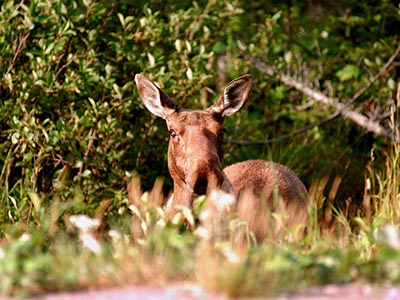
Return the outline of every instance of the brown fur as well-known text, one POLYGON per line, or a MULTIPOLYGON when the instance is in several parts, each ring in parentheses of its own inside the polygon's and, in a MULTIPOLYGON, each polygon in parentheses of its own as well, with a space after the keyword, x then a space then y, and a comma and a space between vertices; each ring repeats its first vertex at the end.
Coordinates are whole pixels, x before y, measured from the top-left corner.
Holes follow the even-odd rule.
POLYGON ((237 199, 237 211, 239 216, 246 221, 258 240, 261 240, 271 235, 275 235, 281 227, 301 226, 300 231, 304 233, 304 227, 308 220, 307 203, 308 194, 304 185, 294 172, 285 166, 277 163, 261 160, 248 160, 228 166, 223 170, 235 190, 238 194, 237 199), (276 212, 280 215, 281 219, 275 222, 275 229, 270 226, 271 221, 267 212, 276 212))
POLYGON ((306 226, 307 220, 307 191, 300 179, 288 168, 276 163, 260 160, 250 160, 238 163, 222 169, 222 160, 221 145, 223 141, 223 119, 238 111, 247 99, 251 86, 252 76, 244 75, 230 82, 216 102, 206 110, 189 110, 180 108, 163 92, 153 83, 144 76, 139 74, 135 78, 142 101, 150 112, 166 120, 170 137, 168 152, 168 165, 171 176, 174 181, 174 193, 169 204, 171 210, 179 204, 190 208, 196 195, 205 194, 209 196, 215 190, 221 190, 234 196, 237 201, 233 207, 241 218, 248 222, 250 228, 255 234, 258 240, 264 239, 271 234, 271 231, 285 226, 298 225, 306 226), (270 212, 275 212, 281 216, 280 225, 275 228, 270 227, 270 212))

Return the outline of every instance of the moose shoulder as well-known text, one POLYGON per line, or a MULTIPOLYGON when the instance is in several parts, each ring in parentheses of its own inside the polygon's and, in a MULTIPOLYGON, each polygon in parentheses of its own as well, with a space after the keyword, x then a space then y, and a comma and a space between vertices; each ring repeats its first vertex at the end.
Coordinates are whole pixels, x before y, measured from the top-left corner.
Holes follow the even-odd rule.
POLYGON ((174 183, 173 197, 170 201, 169 205, 172 210, 177 204, 191 208, 193 200, 196 195, 210 195, 213 190, 221 190, 234 196, 236 200, 234 207, 240 217, 247 221, 251 230, 253 230, 258 240, 266 238, 269 231, 269 219, 268 212, 286 213, 285 225, 305 225, 308 219, 307 206, 308 196, 306 188, 299 178, 288 168, 277 163, 261 160, 251 160, 240 162, 223 169, 221 145, 223 141, 224 131, 223 122, 224 118, 233 114, 241 108, 247 99, 251 88, 252 75, 244 75, 228 83, 215 103, 205 110, 191 110, 182 108, 175 103, 151 81, 141 74, 136 74, 135 79, 142 102, 151 113, 162 118, 166 121, 170 138, 168 150, 168 168, 174 183))

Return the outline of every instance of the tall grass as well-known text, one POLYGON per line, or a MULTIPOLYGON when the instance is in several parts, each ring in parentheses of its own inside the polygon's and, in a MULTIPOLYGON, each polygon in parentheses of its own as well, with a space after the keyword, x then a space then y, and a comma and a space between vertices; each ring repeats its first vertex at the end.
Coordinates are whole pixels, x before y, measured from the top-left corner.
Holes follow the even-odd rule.
MULTIPOLYGON (((28 189, 22 189, 24 200, 18 208, 9 194, 10 205, 2 208, 2 214, 8 214, 11 220, 13 213, 30 211, 27 218, 19 218, 14 222, 2 224, 3 235, 0 244, 0 293, 25 295, 54 290, 66 290, 142 283, 167 284, 172 281, 194 281, 208 289, 236 296, 270 295, 282 291, 300 291, 312 285, 358 281, 379 282, 400 282, 400 229, 399 225, 400 199, 399 171, 400 143, 394 143, 390 153, 371 153, 371 162, 368 168, 363 204, 356 210, 350 208, 350 201, 341 208, 332 207, 331 200, 335 197, 340 185, 340 177, 334 180, 327 198, 322 192, 326 187, 327 179, 322 178, 310 186, 310 222, 307 236, 299 240, 288 238, 292 233, 289 228, 283 230, 279 238, 258 245, 245 223, 236 216, 214 211, 211 219, 203 220, 210 207, 208 198, 200 197, 194 203, 194 210, 181 209, 175 217, 167 215, 162 205, 166 202, 162 189, 163 181, 157 178, 151 191, 143 192, 139 178, 135 176, 131 178, 126 191, 115 192, 112 197, 101 202, 90 216, 80 215, 83 197, 80 191, 76 190, 67 197, 61 197, 62 175, 58 185, 61 189, 48 195, 38 194, 28 189), (378 155, 384 156, 385 170, 375 169, 374 163, 378 155), (196 229, 186 232, 183 219, 191 220, 196 229), (15 208, 11 214, 10 206, 15 208), (52 203, 46 206, 46 200, 52 203)), ((392 125, 394 130, 397 117, 393 110, 392 125)), ((215 201, 228 201, 217 194, 215 201)), ((3 167, 3 174, 8 171, 3 167)))
MULTIPOLYGON (((219 214, 208 224, 201 224, 201 215, 206 209, 208 200, 203 197, 196 200, 194 212, 182 208, 176 216, 167 216, 162 204, 166 201, 160 179, 147 192, 143 192, 138 177, 129 178, 136 170, 149 179, 158 175, 165 158, 165 135, 157 121, 144 114, 131 79, 136 72, 149 73, 185 104, 214 97, 210 89, 219 67, 214 67, 221 58, 228 57, 230 62, 224 67, 227 78, 254 69, 249 64, 253 58, 264 57, 268 64, 302 73, 305 80, 338 88, 329 93, 348 97, 369 79, 369 72, 361 73, 350 80, 337 80, 338 70, 367 63, 370 72, 377 72, 384 57, 389 56, 398 37, 390 32, 384 33, 372 48, 368 38, 356 49, 363 55, 354 55, 354 49, 340 28, 382 33, 381 16, 396 21, 396 11, 390 3, 380 5, 381 15, 365 14, 375 26, 359 27, 351 17, 348 23, 328 9, 329 21, 309 34, 301 29, 321 22, 320 18, 310 23, 312 16, 302 19, 296 14, 289 14, 300 30, 297 39, 313 41, 307 48, 295 46, 301 62, 286 56, 282 66, 282 45, 287 44, 285 6, 268 8, 263 4, 240 2, 208 1, 204 6, 185 1, 166 1, 162 11, 150 4, 143 7, 145 1, 134 1, 129 5, 123 1, 9 1, 2 3, 0 11, 1 93, 0 170, 0 293, 25 295, 55 290, 66 290, 140 283, 167 284, 171 281, 192 280, 210 289, 236 296, 271 294, 283 290, 297 290, 316 284, 362 280, 399 282, 399 167, 400 145, 396 142, 390 152, 372 152, 362 205, 356 207, 346 198, 342 207, 332 206, 343 179, 338 174, 326 195, 329 178, 322 176, 310 186, 310 222, 307 237, 292 242, 289 229, 276 240, 257 245, 245 223, 234 215, 219 214), (306 58, 318 43, 319 35, 333 38, 319 40, 325 44, 319 57, 306 58), (343 62, 339 65, 336 57, 323 54, 328 50, 343 54, 343 62), (183 217, 193 224, 200 221, 193 231, 185 231, 183 217), (374 164, 383 157, 386 162, 384 171, 374 164), (330 30, 332 19, 340 30, 330 30), (244 238, 244 244, 236 244, 237 236, 244 238), (374 64, 377 48, 381 54, 374 64), (124 180, 130 181, 125 190, 124 180)), ((323 116, 319 109, 295 111, 292 103, 299 95, 290 96, 275 78, 267 78, 261 73, 255 73, 258 83, 253 89, 249 112, 225 122, 236 139, 266 139, 279 127, 279 134, 284 134, 323 116)), ((227 160, 260 157, 260 146, 234 152, 231 144, 227 152, 227 160)), ((390 98, 391 84, 383 80, 369 89, 371 94, 390 98)), ((319 147, 309 142, 308 155, 315 159, 303 159, 298 168, 313 169, 319 147)), ((299 150, 276 144, 282 149, 279 157, 298 159, 299 150)), ((321 141, 336 125, 313 133, 313 141, 321 141)), ((393 107, 391 124, 393 131, 398 125, 397 113, 400 95, 393 107)), ((349 137, 350 126, 342 126, 349 137)), ((394 75, 381 77, 394 81, 394 75)), ((372 103, 381 99, 371 95, 372 103)))
MULTIPOLYGON (((311 218, 308 235, 300 241, 282 240, 257 245, 250 237, 244 245, 238 246, 231 240, 240 227, 247 234, 245 225, 236 216, 221 216, 221 222, 213 222, 212 232, 203 232, 210 229, 200 225, 192 232, 185 231, 182 220, 191 212, 181 210, 175 218, 168 217, 161 205, 166 201, 161 191, 162 182, 157 180, 152 191, 143 193, 140 188, 140 181, 136 178, 132 179, 127 192, 117 202, 109 201, 97 212, 104 217, 91 218, 66 214, 62 203, 55 201, 50 207, 34 206, 37 211, 32 222, 24 227, 17 223, 5 228, 0 250, 0 275, 2 279, 0 289, 2 293, 32 294, 49 290, 59 290, 122 285, 139 283, 166 284, 172 281, 192 280, 209 289, 233 296, 268 295, 282 291, 301 291, 311 285, 357 281, 400 281, 400 274, 397 270, 400 251, 400 232, 397 226, 399 206, 398 166, 399 148, 395 145, 392 153, 387 155, 386 171, 381 172, 370 172, 371 185, 366 194, 374 210, 368 220, 367 214, 357 216, 347 215, 342 211, 332 212, 334 221, 324 232, 317 222, 316 206, 310 210, 311 218), (350 222, 352 217, 359 226, 353 227, 350 222)), ((195 202, 194 219, 204 211, 206 198, 202 197, 195 202)), ((41 201, 39 195, 29 192, 29 197, 34 204, 41 201)))
POLYGON ((299 241, 285 238, 291 234, 290 229, 282 233, 281 238, 261 244, 256 244, 245 223, 234 215, 215 214, 211 223, 201 223, 202 214, 207 210, 207 200, 204 196, 195 201, 194 212, 183 209, 174 217, 168 216, 162 206, 166 201, 162 191, 162 181, 157 179, 150 191, 142 192, 139 177, 132 177, 126 192, 115 193, 113 197, 103 201, 93 213, 91 217, 79 215, 82 198, 78 190, 65 201, 60 201, 59 194, 42 195, 26 190, 26 202, 30 203, 32 212, 30 219, 22 219, 12 224, 2 224, 3 236, 0 242, 0 277, 5 279, 0 282, 0 293, 25 295, 53 290, 66 290, 96 287, 118 286, 137 283, 166 284, 172 281, 194 281, 208 289, 236 296, 270 295, 282 291, 301 291, 312 285, 358 281, 379 282, 398 282, 400 278, 399 266, 400 250, 399 208, 400 203, 399 168, 400 145, 395 143, 391 152, 384 155, 386 163, 384 170, 374 170, 374 159, 379 154, 372 152, 363 204, 358 210, 338 209, 326 203, 338 190, 333 184, 327 199, 321 192, 325 187, 326 180, 321 180, 311 186, 310 222, 307 236, 299 241), (184 218, 199 222, 194 231, 186 231, 183 222, 184 218), (245 237, 245 243, 235 243, 238 234, 245 237), (52 196, 52 205, 46 205, 43 200, 52 196))

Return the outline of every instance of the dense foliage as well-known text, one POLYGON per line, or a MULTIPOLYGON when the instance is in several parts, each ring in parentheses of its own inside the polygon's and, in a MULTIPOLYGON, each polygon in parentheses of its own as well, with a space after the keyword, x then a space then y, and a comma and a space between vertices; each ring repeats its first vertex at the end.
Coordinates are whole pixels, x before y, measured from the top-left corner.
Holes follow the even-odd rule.
MULTIPOLYGON (((381 178, 399 167, 393 140, 372 134, 342 115, 320 123, 335 112, 335 107, 321 104, 282 83, 280 76, 285 73, 307 86, 343 103, 351 103, 351 109, 370 118, 389 130, 397 129, 395 98, 400 67, 398 58, 388 65, 384 65, 399 46, 400 8, 390 1, 325 1, 320 3, 313 1, 165 1, 19 0, 6 0, 1 4, 0 17, 0 208, 0 236, 5 243, 11 241, 9 254, 22 245, 18 239, 23 232, 32 230, 34 241, 20 255, 47 253, 56 234, 65 229, 71 233, 66 216, 83 213, 93 216, 106 215, 104 228, 119 227, 129 231, 127 183, 138 174, 142 179, 142 187, 147 191, 158 176, 165 177, 164 194, 172 187, 166 165, 167 135, 163 121, 152 117, 140 102, 133 80, 135 73, 142 73, 155 81, 180 105, 190 108, 204 108, 211 104, 228 81, 244 73, 251 73, 255 79, 249 102, 242 112, 226 120, 228 142, 224 146, 226 164, 249 158, 268 158, 285 163, 297 172, 318 199, 317 214, 328 225, 334 222, 328 216, 332 211, 331 203, 349 219, 372 215, 365 204, 366 194, 380 193, 393 183, 389 199, 397 199, 398 184, 397 177, 381 178), (367 90, 355 97, 383 67, 383 71, 367 90), (259 63, 274 67, 274 76, 264 73, 259 63), (315 123, 308 131, 300 129, 315 123)), ((21 257, 17 256, 9 262, 19 262, 11 267, 10 279, 0 290, 9 290, 24 283, 19 282, 21 257)), ((40 272, 52 275, 58 268, 49 266, 55 259, 46 255, 40 265, 40 272)), ((188 251, 194 247, 191 236, 181 244, 169 241, 177 249, 188 251)), ((381 197, 374 197, 371 205, 379 209, 381 197)), ((73 274, 65 282, 80 280, 79 275, 73 274)), ((40 285, 42 278, 33 277, 28 280, 40 285)), ((62 260, 55 266, 68 265, 70 261, 62 260)), ((55 246, 55 253, 65 253, 55 246)))

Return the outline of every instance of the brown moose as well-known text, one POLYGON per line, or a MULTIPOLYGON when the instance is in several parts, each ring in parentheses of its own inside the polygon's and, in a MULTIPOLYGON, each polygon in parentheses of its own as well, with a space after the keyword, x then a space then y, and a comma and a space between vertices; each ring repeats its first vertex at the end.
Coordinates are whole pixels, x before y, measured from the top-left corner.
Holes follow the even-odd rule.
POLYGON ((239 217, 246 221, 258 240, 262 240, 268 237, 271 231, 269 213, 285 214, 285 222, 279 226, 288 226, 297 225, 305 227, 308 220, 307 201, 308 196, 306 188, 299 178, 289 168, 277 163, 261 160, 248 160, 234 164, 223 169, 221 145, 223 143, 224 131, 223 122, 224 118, 233 114, 241 108, 247 99, 251 88, 252 75, 244 75, 228 83, 215 103, 205 110, 191 110, 182 108, 175 103, 151 81, 141 74, 136 74, 135 79, 141 99, 147 109, 153 114, 162 118, 166 121, 170 138, 168 150, 168 167, 174 183, 173 195, 168 206, 173 209, 177 204, 190 208, 196 195, 210 195, 213 190, 221 190, 234 196, 235 202, 231 208, 236 212, 239 217))

